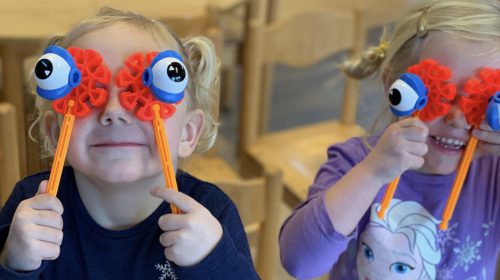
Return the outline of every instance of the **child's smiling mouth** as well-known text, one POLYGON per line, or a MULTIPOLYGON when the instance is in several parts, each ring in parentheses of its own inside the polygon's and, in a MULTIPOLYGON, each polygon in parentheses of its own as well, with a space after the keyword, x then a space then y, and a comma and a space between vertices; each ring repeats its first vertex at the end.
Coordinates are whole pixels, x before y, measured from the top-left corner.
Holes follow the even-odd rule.
POLYGON ((106 142, 104 143, 100 143, 92 145, 91 146, 91 147, 100 148, 110 148, 129 147, 142 147, 146 146, 146 145, 142 143, 132 142, 106 142))
POLYGON ((436 147, 440 150, 449 153, 453 153, 462 152, 467 143, 467 140, 456 138, 449 136, 429 136, 434 147, 436 147))

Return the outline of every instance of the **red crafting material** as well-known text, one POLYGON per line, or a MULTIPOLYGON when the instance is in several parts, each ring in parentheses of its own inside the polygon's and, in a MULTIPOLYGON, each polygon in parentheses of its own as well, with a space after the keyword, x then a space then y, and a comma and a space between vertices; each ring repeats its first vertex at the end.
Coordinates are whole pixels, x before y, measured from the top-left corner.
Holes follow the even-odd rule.
POLYGON ((68 103, 69 100, 74 100, 74 107, 71 113, 77 117, 85 117, 91 112, 93 108, 102 106, 107 102, 108 94, 106 87, 109 83, 111 78, 111 74, 100 55, 96 51, 88 49, 84 50, 72 47, 67 49, 72 56, 78 69, 81 71, 82 77, 80 84, 75 88, 66 96, 63 98, 53 101, 52 106, 55 111, 63 115, 67 113, 68 103))
POLYGON ((154 118, 152 107, 153 104, 160 104, 160 116, 162 119, 166 119, 173 115, 176 109, 174 104, 165 103, 156 99, 148 87, 143 84, 142 79, 142 75, 146 67, 150 65, 152 61, 158 52, 150 52, 145 55, 141 53, 136 53, 132 55, 125 61, 125 65, 116 76, 116 83, 118 87, 125 89, 120 94, 119 98, 122 105, 126 110, 134 112, 137 118, 143 121, 152 121, 154 118))
POLYGON ((460 108, 464 113, 468 123, 475 127, 478 127, 483 119, 488 105, 489 99, 496 92, 500 91, 500 69, 496 69, 484 68, 479 73, 479 77, 472 78, 467 81, 464 87, 464 91, 466 95, 460 97, 458 104, 460 108))
POLYGON ((448 67, 441 65, 436 61, 431 59, 426 59, 417 64, 408 68, 408 72, 419 76, 423 81, 428 90, 428 103, 419 113, 419 118, 423 121, 430 121, 440 116, 446 115, 449 111, 451 107, 451 103, 454 99, 456 95, 456 88, 454 84, 448 82, 452 75, 451 71, 448 67))

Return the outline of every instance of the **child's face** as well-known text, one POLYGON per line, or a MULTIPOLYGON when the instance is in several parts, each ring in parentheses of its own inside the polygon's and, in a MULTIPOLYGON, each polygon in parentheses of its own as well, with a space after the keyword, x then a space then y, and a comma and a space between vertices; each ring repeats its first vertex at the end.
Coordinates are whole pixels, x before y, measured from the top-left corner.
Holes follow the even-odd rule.
MULTIPOLYGON (((457 87, 457 95, 464 95, 464 84, 470 78, 477 75, 479 69, 486 67, 500 69, 500 48, 497 42, 478 42, 468 41, 438 32, 431 32, 422 47, 420 54, 420 60, 428 58, 432 58, 451 69, 453 75, 451 80, 457 87)), ((429 135, 427 142, 429 149, 425 157, 425 163, 421 170, 422 172, 436 174, 448 174, 454 171, 458 166, 461 157, 464 150, 464 146, 458 149, 455 147, 446 149, 436 137, 445 137, 454 141, 462 141, 466 143, 470 137, 471 127, 467 122, 464 115, 455 102, 454 105, 448 114, 444 116, 427 123, 429 130, 429 135)))
MULTIPOLYGON (((170 49, 178 51, 173 39, 159 46, 148 33, 126 24, 116 24, 111 26, 88 33, 74 41, 71 45, 82 49, 93 49, 100 53, 111 72, 112 78, 108 89, 109 95, 107 104, 100 109, 96 109, 88 116, 84 118, 76 118, 67 155, 67 161, 78 171, 95 181, 109 183, 121 183, 132 182, 145 178, 156 176, 162 172, 161 166, 151 122, 143 122, 127 111, 121 106, 118 96, 120 90, 114 82, 114 77, 124 64, 129 55, 138 52, 160 51, 166 49, 170 49)), ((198 137, 193 129, 192 112, 187 112, 186 98, 177 107, 176 113, 172 117, 165 121, 165 127, 170 149, 171 157, 175 164, 178 156, 185 157, 191 153, 195 146, 198 137)), ((203 118, 199 113, 194 116, 194 126, 203 124, 203 118)))

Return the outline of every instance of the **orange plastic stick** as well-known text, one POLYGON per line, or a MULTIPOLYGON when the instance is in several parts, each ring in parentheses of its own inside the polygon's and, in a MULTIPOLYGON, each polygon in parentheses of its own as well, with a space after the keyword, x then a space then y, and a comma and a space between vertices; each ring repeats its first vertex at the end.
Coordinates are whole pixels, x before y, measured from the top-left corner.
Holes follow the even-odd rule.
POLYGON ((393 197, 397 187, 400 180, 400 176, 397 176, 388 186, 383 199, 382 202, 381 207, 378 212, 377 214, 380 219, 384 219, 385 215, 385 213, 393 197))
MULTIPOLYGON (((178 190, 173 164, 171 159, 167 137, 163 124, 163 120, 160 116, 160 104, 153 104, 152 109, 154 114, 153 125, 155 137, 159 151, 160 156, 164 175, 166 182, 166 187, 171 189, 178 190)), ((179 209, 174 205, 172 203, 171 208, 172 213, 177 214, 181 213, 179 209)))
POLYGON ((473 157, 478 141, 476 137, 472 136, 469 141, 467 145, 459 165, 456 178, 452 187, 452 190, 447 202, 440 225, 440 229, 444 230, 448 229, 448 223, 453 213, 461 191, 462 187, 473 157))
POLYGON ((54 156, 53 162, 49 179, 47 190, 48 193, 53 196, 56 196, 58 189, 62 172, 64 165, 68 147, 71 136, 72 131, 75 117, 72 113, 72 109, 74 105, 74 100, 69 100, 66 115, 65 113, 61 131, 59 137, 56 152, 54 156))

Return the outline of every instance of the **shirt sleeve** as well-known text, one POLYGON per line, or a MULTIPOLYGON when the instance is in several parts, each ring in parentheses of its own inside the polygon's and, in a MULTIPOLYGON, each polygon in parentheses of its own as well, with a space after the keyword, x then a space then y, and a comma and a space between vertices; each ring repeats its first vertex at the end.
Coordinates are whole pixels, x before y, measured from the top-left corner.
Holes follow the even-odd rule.
POLYGON ((245 231, 237 210, 235 205, 230 201, 225 208, 217 218, 221 224, 223 229, 223 234, 220 241, 211 253, 203 260, 194 266, 183 268, 181 266, 179 275, 181 279, 259 279, 254 267, 245 231))
POLYGON ((340 233, 333 227, 328 215, 325 203, 325 191, 331 187, 355 165, 363 159, 367 153, 360 139, 354 138, 344 143, 330 147, 328 151, 328 160, 320 168, 312 185, 309 190, 307 199, 293 211, 281 228, 279 240, 281 261, 284 268, 293 276, 300 279, 306 279, 320 276, 330 271, 341 255, 346 249, 349 241, 357 236, 357 229, 347 237, 340 233))

